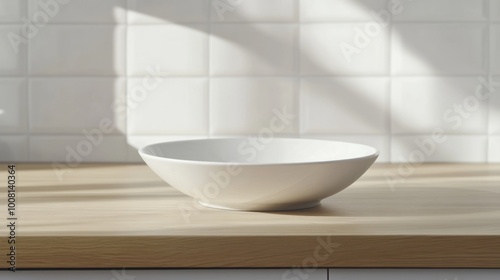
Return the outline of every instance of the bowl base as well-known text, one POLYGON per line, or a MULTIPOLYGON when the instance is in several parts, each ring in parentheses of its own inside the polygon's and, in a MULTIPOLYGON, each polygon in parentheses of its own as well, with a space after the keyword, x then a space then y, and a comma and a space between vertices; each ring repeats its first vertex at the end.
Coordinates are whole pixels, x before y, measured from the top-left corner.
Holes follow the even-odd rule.
POLYGON ((226 204, 210 203, 198 201, 198 203, 206 207, 226 210, 239 211, 283 211, 296 210, 310 208, 314 207, 320 204, 319 200, 314 201, 295 203, 273 204, 253 204, 249 203, 241 204, 226 204))

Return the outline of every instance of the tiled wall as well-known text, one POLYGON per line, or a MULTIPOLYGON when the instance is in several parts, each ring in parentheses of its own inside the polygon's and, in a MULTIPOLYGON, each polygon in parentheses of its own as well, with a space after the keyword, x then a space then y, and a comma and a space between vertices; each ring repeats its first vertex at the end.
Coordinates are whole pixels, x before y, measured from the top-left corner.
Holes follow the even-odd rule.
POLYGON ((139 161, 136 148, 149 143, 170 140, 256 134, 266 128, 278 110, 296 117, 274 133, 281 136, 333 139, 364 143, 377 147, 381 151, 380 162, 421 161, 500 162, 500 0, 154 0, 0 0, 0 161, 139 161))

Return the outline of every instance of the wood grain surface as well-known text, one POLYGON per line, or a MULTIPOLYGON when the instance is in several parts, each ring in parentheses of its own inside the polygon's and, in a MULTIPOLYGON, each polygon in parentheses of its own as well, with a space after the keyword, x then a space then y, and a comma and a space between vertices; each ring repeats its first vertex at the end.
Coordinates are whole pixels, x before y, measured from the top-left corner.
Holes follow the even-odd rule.
MULTIPOLYGON (((56 171, 49 164, 18 164, 17 169, 17 268, 55 268, 168 267, 172 268, 231 267, 437 267, 500 268, 500 165, 486 164, 424 164, 409 170, 399 165, 375 165, 359 180, 344 191, 325 200, 318 207, 297 211, 273 212, 249 212, 227 211, 206 208, 164 183, 144 165, 108 164, 83 164, 75 168, 56 171)), ((0 174, 1 187, 0 210, 4 224, 0 228, 0 255, 7 253, 7 174, 5 163, 0 174)), ((9 265, 3 259, 0 267, 5 268, 9 265)))

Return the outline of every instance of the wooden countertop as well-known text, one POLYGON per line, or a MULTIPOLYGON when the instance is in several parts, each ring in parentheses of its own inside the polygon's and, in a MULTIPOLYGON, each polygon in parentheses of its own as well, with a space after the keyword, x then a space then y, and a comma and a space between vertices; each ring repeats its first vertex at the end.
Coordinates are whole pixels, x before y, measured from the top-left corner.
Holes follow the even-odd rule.
MULTIPOLYGON (((17 268, 189 267, 282 267, 303 266, 336 267, 466 267, 474 268, 500 267, 500 165, 486 164, 428 164, 418 166, 411 175, 392 187, 387 182, 386 173, 398 174, 399 165, 375 165, 357 182, 342 192, 323 201, 321 206, 306 210, 268 213, 227 211, 204 208, 163 182, 145 165, 87 164, 66 171, 61 182, 50 165, 18 164, 17 169, 17 268)), ((3 224, 0 228, 0 254, 6 259, 7 247, 7 172, 5 163, 0 174, 2 182, 1 209, 3 224)), ((8 265, 2 258, 1 266, 5 269, 8 265)))

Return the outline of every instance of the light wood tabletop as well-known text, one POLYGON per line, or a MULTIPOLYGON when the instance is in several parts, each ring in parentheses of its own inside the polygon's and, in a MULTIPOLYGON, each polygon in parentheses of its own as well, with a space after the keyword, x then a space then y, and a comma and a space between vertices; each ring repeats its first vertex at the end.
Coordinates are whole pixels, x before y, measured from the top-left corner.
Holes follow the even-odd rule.
MULTIPOLYGON (((115 164, 82 164, 75 168, 56 170, 49 164, 17 164, 16 169, 16 251, 18 268, 191 267, 283 267, 302 266, 335 267, 500 267, 500 165, 488 164, 427 164, 411 167, 394 164, 375 164, 362 178, 342 192, 322 201, 321 206, 304 210, 276 212, 251 212, 229 211, 206 208, 166 184, 145 165, 115 164)), ((0 177, 2 189, 0 209, 4 223, 0 228, 0 255, 5 256, 8 249, 7 163, 3 165, 0 177)), ((5 268, 9 265, 3 259, 1 267, 5 268)))

